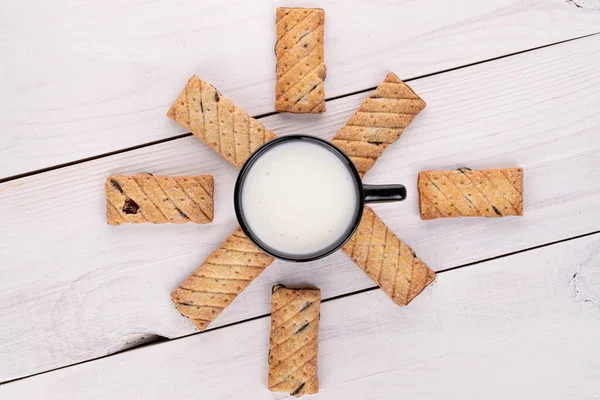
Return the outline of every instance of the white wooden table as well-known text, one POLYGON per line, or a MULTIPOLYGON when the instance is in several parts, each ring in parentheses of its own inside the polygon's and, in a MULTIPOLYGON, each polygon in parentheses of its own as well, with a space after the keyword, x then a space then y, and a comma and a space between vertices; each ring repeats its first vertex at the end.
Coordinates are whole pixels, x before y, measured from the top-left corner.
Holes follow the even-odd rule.
POLYGON ((314 2, 149 0, 57 1, 26 0, 0 3, 0 399, 280 399, 288 396, 266 390, 270 287, 274 283, 320 286, 323 295, 319 358, 320 393, 314 399, 600 399, 600 0, 457 0, 453 2, 394 0, 338 0, 314 2), (231 198, 237 170, 164 115, 191 74, 198 74, 279 135, 303 132, 330 139, 389 70, 395 72, 429 104, 366 177, 367 183, 405 183, 410 193, 406 203, 375 206, 378 215, 438 273, 438 280, 406 308, 399 308, 342 253, 305 265, 275 262, 201 335, 173 306, 168 295, 236 227, 231 198), (216 183, 216 219, 211 225, 109 227, 105 223, 103 181, 108 174, 144 172, 163 174, 214 174, 216 183), (273 114, 274 78, 275 7, 300 5, 326 8, 327 113, 318 116, 273 114), (524 218, 419 220, 415 186, 417 172, 426 168, 450 169, 462 166, 474 168, 520 166, 525 168, 525 214, 524 218))

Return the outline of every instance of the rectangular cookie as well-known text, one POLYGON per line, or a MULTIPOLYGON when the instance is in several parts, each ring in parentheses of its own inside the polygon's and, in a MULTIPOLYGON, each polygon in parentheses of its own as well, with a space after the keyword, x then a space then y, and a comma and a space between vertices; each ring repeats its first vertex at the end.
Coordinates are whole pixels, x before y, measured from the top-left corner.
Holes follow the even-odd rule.
POLYGON ((230 99, 221 95, 221 93, 211 85, 194 75, 189 80, 183 91, 167 113, 167 116, 191 131, 196 136, 201 139, 228 161, 240 168, 252 152, 265 143, 275 138, 275 134, 267 129, 257 120, 251 117, 241 108, 235 106, 230 99))
POLYGON ((343 128, 338 131, 331 142, 341 149, 351 158, 362 177, 372 167, 388 146, 398 140, 403 131, 426 106, 425 102, 407 85, 398 78, 394 73, 390 72, 384 80, 368 98, 363 101, 359 108, 343 128))
POLYGON ((135 175, 116 175, 107 177, 105 181, 105 188, 107 203, 106 215, 108 224, 117 225, 128 223, 153 223, 157 224, 168 223, 174 223, 178 224, 191 222, 201 224, 213 222, 214 212, 214 183, 212 175, 186 176, 154 176, 148 172, 135 175))
POLYGON ((304 394, 313 394, 318 392, 318 379, 317 372, 318 356, 318 336, 320 312, 320 289, 289 289, 282 285, 275 285, 272 289, 272 302, 268 384, 269 390, 276 392, 286 392, 294 396, 298 397, 304 394))
POLYGON ((370 207, 366 206, 359 227, 349 242, 344 245, 342 250, 396 303, 402 307, 408 304, 431 283, 435 280, 436 274, 424 262, 417 258, 414 251, 394 234, 373 211, 370 207))
POLYGON ((277 42, 275 48, 277 61, 276 70, 276 96, 275 107, 277 111, 297 113, 322 113, 326 111, 324 89, 324 82, 326 75, 323 46, 325 13, 323 9, 317 8, 278 8, 276 15, 277 42))
POLYGON ((426 220, 464 216, 475 217, 523 216, 523 168, 515 168, 474 170, 467 168, 461 168, 457 170, 445 171, 421 171, 418 176, 418 186, 420 213, 421 219, 426 220))
POLYGON ((171 299, 181 314, 191 319, 200 331, 204 331, 213 320, 268 266, 272 263, 274 259, 256 248, 245 235, 239 226, 226 240, 223 244, 210 255, 199 268, 171 293, 171 299))

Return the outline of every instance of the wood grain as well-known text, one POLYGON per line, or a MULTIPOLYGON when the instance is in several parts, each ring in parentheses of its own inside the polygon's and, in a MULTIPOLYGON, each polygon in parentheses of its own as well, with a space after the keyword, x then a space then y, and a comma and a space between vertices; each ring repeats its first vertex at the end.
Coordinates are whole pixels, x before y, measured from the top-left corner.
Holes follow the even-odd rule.
MULTIPOLYGON (((309 398, 334 400, 357 399, 394 399, 400 394, 408 399, 489 399, 494 400, 540 398, 553 400, 597 398, 600 363, 597 357, 599 303, 578 301, 569 288, 578 267, 589 282, 600 282, 600 234, 582 238, 484 263, 477 267, 462 268, 440 274, 434 288, 413 301, 410 307, 399 308, 381 291, 368 292, 322 303, 319 339, 319 393, 309 398)), ((0 386, 0 398, 13 399, 163 399, 167 398, 188 399, 284 399, 287 395, 270 393, 267 388, 267 358, 269 339, 269 317, 161 344, 142 348, 0 386)))
MULTIPOLYGON (((237 170, 196 138, 189 137, 13 181, 0 185, 0 275, 11 279, 0 279, 0 381, 20 377, 115 352, 153 334, 173 338, 194 332, 193 324, 178 314, 168 296, 236 227, 231 198, 237 170), (215 177, 215 223, 203 226, 105 226, 103 183, 108 174, 145 172, 174 175, 211 174, 215 177)), ((390 146, 366 178, 368 183, 405 183, 410 197, 402 204, 376 205, 375 211, 434 271, 598 230, 600 194, 600 115, 597 111, 600 107, 600 35, 411 82, 411 87, 428 102, 428 107, 394 145, 390 146), (525 167, 525 217, 494 220, 452 220, 420 221, 417 202, 416 179, 418 171, 428 169, 451 169, 466 165, 477 168, 517 165, 525 167)), ((295 266, 275 261, 213 324, 217 326, 268 313, 270 286, 276 283, 295 285, 310 284, 320 287, 324 299, 374 285, 371 280, 341 253, 318 262, 295 266)), ((368 94, 362 94, 328 102, 328 113, 319 117, 277 115, 264 119, 265 125, 281 134, 306 132, 330 139, 368 94)))
MULTIPOLYGON (((164 115, 189 77, 194 74, 215 85, 237 105, 254 116, 274 110, 275 64, 275 10, 282 2, 273 0, 255 1, 119 0, 93 1, 87 0, 75 3, 7 2, 0 3, 0 48, 5 60, 0 65, 0 179, 22 173, 174 136, 186 131, 164 115)), ((600 12, 576 7, 564 1, 464 0, 447 3, 435 1, 382 0, 375 3, 356 0, 326 0, 302 5, 323 7, 327 14, 325 53, 328 71, 325 92, 332 97, 376 86, 388 71, 394 70, 403 80, 600 31, 600 12)))

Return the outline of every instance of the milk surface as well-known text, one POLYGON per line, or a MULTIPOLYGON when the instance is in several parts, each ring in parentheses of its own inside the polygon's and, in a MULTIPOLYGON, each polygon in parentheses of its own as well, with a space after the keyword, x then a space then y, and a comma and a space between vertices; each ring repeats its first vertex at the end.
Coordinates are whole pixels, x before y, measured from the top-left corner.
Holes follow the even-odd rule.
POLYGON ((357 190, 351 172, 340 158, 324 147, 307 141, 290 141, 274 146, 259 157, 249 170, 243 185, 241 197, 242 207, 248 226, 258 238, 273 249, 290 254, 304 255, 319 251, 336 242, 352 224, 357 202, 357 190))

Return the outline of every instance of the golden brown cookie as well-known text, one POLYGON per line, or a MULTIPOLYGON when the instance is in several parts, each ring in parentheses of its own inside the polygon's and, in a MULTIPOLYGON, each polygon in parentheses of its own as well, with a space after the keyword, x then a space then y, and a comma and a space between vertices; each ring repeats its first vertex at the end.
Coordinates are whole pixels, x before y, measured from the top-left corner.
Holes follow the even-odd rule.
POLYGON ((465 168, 451 171, 424 171, 419 173, 418 180, 418 188, 421 219, 425 220, 463 216, 484 217, 523 216, 523 168, 472 170, 465 168))
POLYGON ((297 113, 321 113, 325 112, 324 80, 326 75, 323 46, 325 13, 323 9, 299 8, 278 8, 276 18, 277 40, 275 48, 277 61, 276 72, 276 96, 275 107, 277 111, 297 113))
POLYGON ((217 250, 212 253, 199 268, 180 285, 171 295, 172 300, 181 314, 191 319, 200 331, 204 331, 213 320, 268 266, 275 260, 256 248, 238 227, 217 250))
POLYGON ((401 307, 408 304, 431 283, 435 280, 436 274, 424 262, 419 259, 411 248, 400 240, 383 222, 373 211, 370 207, 366 206, 359 226, 356 232, 347 244, 342 249, 376 284, 401 307))
POLYGON ((258 121, 250 116, 243 110, 232 103, 230 99, 221 95, 213 86, 194 75, 188 82, 182 93, 168 111, 166 115, 188 129, 196 136, 201 139, 228 161, 240 168, 252 152, 265 143, 275 138, 275 134, 267 129, 258 121))
POLYGON ((270 337, 269 365, 268 386, 269 390, 277 392, 287 392, 296 397, 306 394, 313 394, 318 392, 317 360, 318 346, 318 335, 320 312, 320 289, 289 289, 282 285, 274 285, 272 291, 271 330, 270 337))
POLYGON ((351 158, 362 177, 374 164, 388 146, 398 140, 403 131, 422 110, 426 107, 426 103, 407 85, 400 80, 396 75, 390 72, 384 80, 368 98, 364 100, 359 108, 342 129, 337 132, 331 142, 341 149, 351 158))
POLYGON ((214 215, 214 184, 212 175, 188 176, 154 176, 148 173, 133 175, 117 175, 106 177, 105 188, 107 203, 107 222, 112 225, 118 225, 126 223, 153 223, 157 224, 168 223, 186 223, 190 222, 203 224, 212 222, 214 215))

